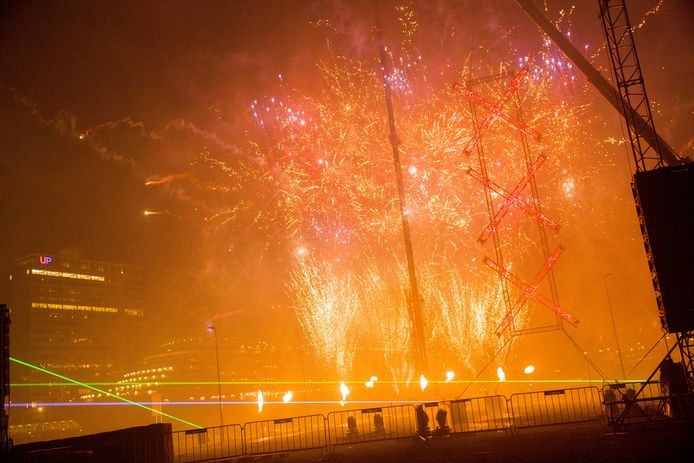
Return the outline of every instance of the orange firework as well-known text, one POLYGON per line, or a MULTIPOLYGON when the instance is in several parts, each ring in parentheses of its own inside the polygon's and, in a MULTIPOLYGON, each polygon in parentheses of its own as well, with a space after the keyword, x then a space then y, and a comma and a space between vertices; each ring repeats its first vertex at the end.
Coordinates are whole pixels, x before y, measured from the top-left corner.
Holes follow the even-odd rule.
MULTIPOLYGON (((373 61, 348 58, 335 53, 317 66, 324 85, 320 96, 308 97, 291 90, 284 78, 275 96, 259 98, 250 105, 255 127, 244 162, 226 163, 208 156, 201 157, 197 166, 215 169, 233 181, 216 187, 233 193, 234 203, 215 213, 222 223, 249 223, 281 231, 275 242, 288 246, 294 260, 288 289, 296 315, 317 357, 344 377, 357 368, 385 368, 394 379, 411 379, 410 332, 400 217, 381 86, 373 61), (253 197, 242 194, 252 184, 253 197)), ((393 72, 386 77, 393 90, 406 192, 404 211, 410 223, 418 274, 421 279, 427 348, 474 371, 504 343, 494 332, 505 311, 497 276, 482 263, 485 250, 476 239, 490 226, 482 186, 469 172, 479 168, 475 157, 464 153, 475 133, 468 101, 451 87, 453 82, 434 83, 425 59, 412 47, 417 30, 412 11, 400 10, 406 32, 401 57, 389 49, 393 72)), ((592 207, 583 194, 588 188, 591 176, 602 167, 603 158, 587 167, 581 160, 587 150, 596 151, 586 104, 567 104, 568 91, 577 92, 570 65, 555 61, 547 46, 535 55, 523 55, 514 66, 530 76, 517 86, 517 94, 509 96, 510 108, 523 107, 524 122, 505 112, 482 134, 489 165, 489 177, 499 189, 491 197, 498 202, 528 170, 518 142, 518 127, 533 138, 534 158, 542 153, 543 164, 539 186, 543 220, 548 224, 576 222, 576 214, 592 207)), ((541 214, 526 192, 518 192, 519 199, 505 209, 503 221, 493 224, 504 237, 502 246, 514 251, 505 265, 522 276, 537 269, 532 256, 538 245, 537 225, 527 210, 541 214)), ((500 71, 467 66, 460 68, 456 81, 500 71)), ((474 90, 476 95, 500 95, 504 87, 492 80, 474 90)), ((513 322, 524 327, 531 314, 522 310, 513 322)), ((512 287, 514 300, 521 291, 512 287)))

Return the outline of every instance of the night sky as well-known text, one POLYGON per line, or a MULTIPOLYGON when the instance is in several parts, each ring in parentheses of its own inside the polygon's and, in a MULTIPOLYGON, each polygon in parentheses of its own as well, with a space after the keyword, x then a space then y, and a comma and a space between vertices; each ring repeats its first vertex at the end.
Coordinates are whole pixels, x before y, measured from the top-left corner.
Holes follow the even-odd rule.
MULTIPOLYGON (((3 2, 0 12, 0 207, 0 254, 5 275, 14 260, 32 252, 53 253, 65 248, 80 247, 84 258, 144 265, 148 278, 147 310, 158 326, 175 329, 217 313, 240 309, 250 313, 247 323, 271 320, 293 322, 287 292, 290 239, 279 238, 275 223, 253 228, 241 221, 231 225, 209 219, 223 208, 216 192, 189 178, 147 187, 146 181, 159 181, 171 175, 189 175, 201 153, 229 162, 247 155, 243 148, 255 135, 250 107, 254 100, 274 95, 281 84, 310 99, 321 99, 324 83, 316 66, 336 54, 369 63, 377 71, 377 50, 372 33, 374 10, 369 1, 227 1, 37 2, 3 2), (144 216, 146 210, 162 213, 144 216)), ((562 284, 571 302, 586 295, 588 306, 576 310, 587 320, 578 337, 590 345, 602 329, 604 299, 603 276, 609 272, 623 276, 612 278, 618 318, 625 321, 625 331, 648 330, 643 342, 652 342, 659 328, 629 190, 629 174, 624 147, 614 148, 614 164, 599 176, 606 198, 620 198, 611 207, 617 210, 603 231, 590 239, 601 259, 590 269, 562 284), (637 265, 623 269, 625 256, 634 256, 637 265)), ((694 40, 694 7, 688 0, 643 0, 629 4, 633 24, 644 21, 635 36, 658 131, 680 154, 694 154, 694 61, 690 47, 694 40)), ((420 25, 416 45, 433 70, 466 65, 493 66, 539 49, 542 38, 534 24, 513 1, 409 1, 420 25)), ((577 1, 573 11, 570 2, 548 0, 548 16, 553 20, 570 11, 571 36, 580 49, 585 42, 593 53, 603 42, 596 1, 577 1)), ((622 138, 619 118, 595 91, 587 90, 576 97, 604 122, 602 138, 622 138)), ((395 2, 380 4, 385 44, 397 50, 401 40, 395 2)), ((575 222, 563 229, 578 255, 586 244, 576 236, 596 227, 575 222)), ((262 193, 263 185, 246 182, 228 196, 237 199, 262 193)), ((454 77, 433 72, 432 85, 449 85, 454 77)), ((603 51, 593 61, 607 75, 607 59, 603 51)), ((205 177, 208 185, 216 184, 213 173, 205 177)), ((591 167, 591 156, 585 155, 585 166, 591 167)))

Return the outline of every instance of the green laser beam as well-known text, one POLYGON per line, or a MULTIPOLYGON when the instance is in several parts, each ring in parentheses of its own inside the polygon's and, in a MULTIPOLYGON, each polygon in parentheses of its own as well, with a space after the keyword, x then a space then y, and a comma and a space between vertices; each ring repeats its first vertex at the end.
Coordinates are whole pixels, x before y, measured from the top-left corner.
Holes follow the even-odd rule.
POLYGON ((161 415, 180 422, 197 428, 202 429, 203 427, 166 413, 119 396, 85 383, 75 380, 24 361, 11 357, 9 357, 11 361, 61 379, 69 382, 70 385, 78 385, 95 391, 116 399, 127 403, 161 415))
MULTIPOLYGON (((224 381, 220 382, 212 381, 170 381, 130 382, 126 383, 118 382, 94 382, 89 384, 96 386, 145 386, 149 387, 162 386, 215 386, 219 384, 224 385, 246 385, 250 386, 267 385, 339 385, 342 381, 334 381, 224 381)), ((606 381, 602 379, 525 379, 521 380, 507 379, 503 382, 496 379, 488 380, 430 380, 429 384, 466 384, 470 382, 477 383, 598 383, 605 383, 606 381)), ((49 387, 74 386, 74 383, 50 382, 46 383, 11 383, 10 387, 49 387)), ((401 384, 416 383, 416 381, 405 381, 379 380, 375 384, 401 384)), ((639 382, 647 381, 643 379, 624 379, 616 382, 624 383, 639 382)), ((363 385, 365 381, 343 381, 349 385, 363 385)))

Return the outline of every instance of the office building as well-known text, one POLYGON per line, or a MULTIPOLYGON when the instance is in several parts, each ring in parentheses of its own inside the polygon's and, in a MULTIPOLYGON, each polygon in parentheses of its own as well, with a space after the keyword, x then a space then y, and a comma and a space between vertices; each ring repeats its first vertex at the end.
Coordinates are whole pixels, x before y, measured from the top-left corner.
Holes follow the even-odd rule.
POLYGON ((11 352, 14 357, 52 371, 84 381, 102 380, 115 376, 130 362, 143 352, 140 348, 144 333, 143 285, 142 270, 134 266, 83 259, 74 251, 69 254, 33 254, 18 260, 14 271, 10 277, 10 305, 12 321, 11 352))

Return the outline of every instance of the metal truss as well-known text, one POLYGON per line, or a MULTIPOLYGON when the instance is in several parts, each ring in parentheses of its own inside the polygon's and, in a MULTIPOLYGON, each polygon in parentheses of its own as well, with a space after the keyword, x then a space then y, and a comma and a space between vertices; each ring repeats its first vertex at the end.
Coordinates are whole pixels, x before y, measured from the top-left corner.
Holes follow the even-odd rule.
POLYGON ((524 123, 517 95, 518 88, 527 75, 527 70, 523 69, 515 75, 508 72, 467 82, 465 87, 456 83, 453 88, 469 101, 473 120, 474 135, 468 140, 463 150, 464 154, 470 154, 473 149, 477 150, 479 162, 479 170, 469 167, 468 174, 483 185, 490 221, 477 240, 483 245, 492 237, 496 259, 485 257, 483 261, 499 275, 506 310, 506 314, 494 332, 500 336, 509 328, 511 335, 526 334, 563 328, 562 322, 567 321, 573 325, 578 324, 578 320, 560 307, 552 267, 563 250, 562 246, 557 247, 551 254, 545 229, 558 230, 560 226, 542 213, 539 203, 539 196, 535 178, 535 174, 546 158, 542 153, 533 160, 528 143, 529 138, 535 141, 541 140, 541 133, 524 123), (499 225, 513 207, 520 209, 532 217, 538 224, 545 263, 534 279, 527 283, 506 270, 499 232, 499 225), (501 120, 519 133, 527 171, 514 188, 509 191, 491 179, 488 170, 482 139, 483 135, 497 120, 501 120), (556 317, 556 324, 547 326, 524 329, 516 329, 513 324, 514 318, 530 298, 550 308, 556 317), (492 81, 501 81, 505 79, 511 79, 510 83, 495 102, 491 102, 472 91, 473 86, 492 81), (551 296, 547 297, 538 292, 539 285, 546 278, 550 286, 551 296), (509 289, 509 283, 519 288, 522 293, 512 304, 509 289), (512 116, 506 108, 515 96, 516 116, 512 116), (529 186, 531 191, 531 201, 524 201, 520 195, 529 186), (487 112, 487 116, 480 122, 477 113, 478 106, 487 112), (494 200, 501 198, 497 205, 494 200))
POLYGON ((632 29, 628 16, 624 0, 599 0, 601 19, 614 75, 628 129, 628 134, 637 171, 651 170, 663 166, 663 162, 658 138, 651 135, 655 133, 651 110, 642 75, 639 61, 633 38, 632 29), (651 140, 655 138, 655 143, 649 143, 647 139, 651 140))

